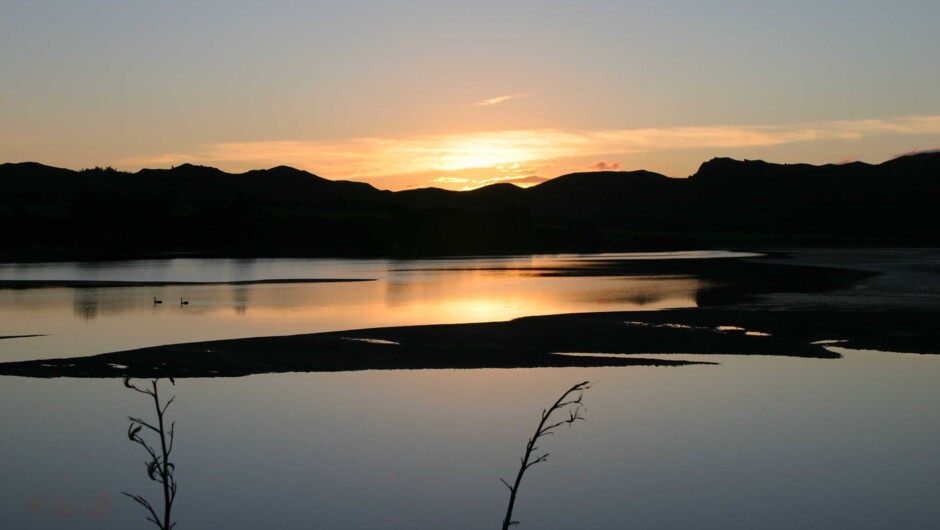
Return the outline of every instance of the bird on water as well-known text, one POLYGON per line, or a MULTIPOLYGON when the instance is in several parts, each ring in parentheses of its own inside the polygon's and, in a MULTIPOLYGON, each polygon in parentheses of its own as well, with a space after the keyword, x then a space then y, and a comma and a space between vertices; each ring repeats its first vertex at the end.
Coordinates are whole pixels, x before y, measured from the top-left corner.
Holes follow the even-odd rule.
POLYGON ((153 303, 154 305, 158 304, 162 304, 164 302, 161 300, 159 300, 155 297, 153 297, 153 303))
POLYGON ((188 305, 189 303, 189 301, 187 301, 182 298, 180 298, 180 305, 188 305))

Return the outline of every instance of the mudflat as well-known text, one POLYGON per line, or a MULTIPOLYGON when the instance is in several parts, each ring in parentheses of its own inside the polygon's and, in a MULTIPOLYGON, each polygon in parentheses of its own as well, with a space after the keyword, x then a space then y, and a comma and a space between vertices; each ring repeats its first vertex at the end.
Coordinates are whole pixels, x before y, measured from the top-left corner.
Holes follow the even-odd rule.
POLYGON ((0 364, 0 374, 38 377, 231 377, 258 373, 390 369, 489 368, 585 366, 687 365, 680 354, 728 354, 839 358, 825 346, 836 343, 841 347, 927 354, 940 354, 940 253, 932 249, 791 250, 751 258, 671 262, 600 261, 588 268, 539 271, 546 275, 617 275, 684 271, 708 279, 713 287, 703 292, 698 308, 657 311, 587 313, 519 318, 506 322, 400 327, 177 344, 83 357, 0 364), (644 354, 676 354, 675 360, 647 359, 644 354))

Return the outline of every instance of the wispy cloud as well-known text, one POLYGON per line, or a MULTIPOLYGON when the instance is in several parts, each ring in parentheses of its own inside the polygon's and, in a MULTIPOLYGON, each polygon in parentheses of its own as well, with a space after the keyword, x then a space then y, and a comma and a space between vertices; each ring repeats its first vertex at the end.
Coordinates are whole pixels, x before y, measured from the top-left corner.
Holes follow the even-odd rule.
POLYGON ((529 187, 550 179, 540 174, 541 169, 552 166, 552 164, 532 164, 515 162, 510 164, 501 164, 486 169, 487 176, 481 177, 461 177, 443 176, 432 179, 431 182, 437 184, 463 184, 461 190, 470 190, 498 183, 510 183, 522 187, 529 187))
POLYGON ((531 97, 531 94, 527 93, 516 93, 518 94, 506 95, 500 96, 476 102, 475 105, 482 106, 489 106, 494 105, 505 102, 510 100, 531 97))
POLYGON ((439 177, 431 180, 431 182, 437 183, 450 184, 464 184, 472 181, 473 180, 468 178, 452 177, 439 177))
POLYGON ((895 119, 835 121, 783 125, 687 127, 575 131, 556 129, 513 130, 420 136, 401 138, 357 138, 328 141, 267 141, 218 143, 206 145, 189 153, 167 154, 154 157, 122 160, 121 165, 179 164, 184 162, 257 168, 284 164, 309 170, 332 179, 359 179, 398 175, 451 172, 477 168, 491 168, 501 178, 528 176, 532 174, 518 171, 549 161, 579 157, 603 157, 634 153, 692 148, 765 146, 830 139, 859 139, 882 135, 940 134, 940 116, 909 116, 895 119))
POLYGON ((530 175, 506 175, 483 179, 472 179, 465 185, 461 189, 465 191, 479 188, 494 184, 503 183, 510 183, 524 188, 533 186, 551 179, 540 175, 532 174, 530 175))

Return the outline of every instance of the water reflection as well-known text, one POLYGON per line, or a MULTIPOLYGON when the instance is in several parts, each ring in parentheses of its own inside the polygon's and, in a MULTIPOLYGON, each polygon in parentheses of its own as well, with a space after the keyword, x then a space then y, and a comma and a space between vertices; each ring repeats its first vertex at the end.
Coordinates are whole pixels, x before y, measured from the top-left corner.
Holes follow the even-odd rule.
MULTIPOLYGON (((549 398, 578 380, 602 381, 588 393, 588 421, 547 441, 552 461, 528 474, 516 510, 525 527, 538 528, 848 528, 870 530, 889 528, 933 528, 940 515, 934 492, 940 487, 940 428, 936 407, 939 356, 849 353, 839 362, 769 356, 699 358, 721 366, 681 368, 572 368, 493 370, 378 371, 261 375, 232 379, 177 379, 177 402, 167 412, 182 426, 178 460, 183 495, 172 509, 179 528, 309 527, 355 529, 494 528, 505 510, 507 492, 498 480, 517 468, 525 440, 549 398)), ((5 480, 0 483, 0 517, 4 528, 56 530, 144 528, 144 512, 119 494, 120 489, 159 496, 143 473, 141 448, 127 441, 120 417, 153 415, 147 400, 115 387, 116 380, 8 378, 0 386, 0 415, 11 428, 0 440, 5 480), (84 520, 104 490, 113 501, 105 520, 84 520), (63 512, 78 515, 62 520, 50 514, 58 498, 63 512)))
POLYGON ((115 316, 130 312, 147 312, 153 304, 142 298, 137 294, 138 290, 87 288, 80 287, 71 289, 73 299, 72 303, 74 315, 86 321, 106 315, 115 316))
POLYGON ((576 255, 403 260, 276 259, 264 260, 164 260, 70 264, 0 265, 0 281, 48 280, 192 282, 251 281, 268 279, 375 278, 373 282, 216 285, 154 285, 133 287, 0 289, 0 318, 8 335, 46 335, 27 344, 17 339, 0 343, 0 361, 77 356, 166 344, 209 340, 321 332, 374 327, 495 321, 528 316, 564 313, 678 308, 735 301, 763 289, 780 289, 809 284, 805 270, 783 276, 756 265, 729 259, 690 259, 710 256, 702 253, 663 260, 663 255, 645 255, 642 260, 622 255, 576 255), (168 302, 157 306, 150 303, 154 295, 168 302), (189 307, 171 303, 181 298, 191 301, 189 307))
POLYGON ((76 315, 86 320, 95 318, 98 314, 98 302, 97 291, 93 289, 83 289, 79 288, 74 290, 74 311, 76 315))
POLYGON ((232 300, 234 304, 235 314, 241 316, 245 315, 249 304, 251 287, 245 285, 237 285, 232 286, 231 293, 232 300))

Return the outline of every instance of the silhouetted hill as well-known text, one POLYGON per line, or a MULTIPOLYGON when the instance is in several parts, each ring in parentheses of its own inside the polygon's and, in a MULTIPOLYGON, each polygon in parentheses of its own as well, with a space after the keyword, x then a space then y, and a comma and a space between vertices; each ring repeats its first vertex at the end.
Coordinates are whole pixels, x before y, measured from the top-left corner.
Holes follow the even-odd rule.
POLYGON ((647 171, 626 172, 599 172, 570 174, 553 179, 527 190, 528 202, 535 215, 559 219, 575 219, 583 221, 631 223, 638 223, 643 226, 651 224, 659 226, 671 216, 682 181, 647 171))
POLYGON ((512 184, 506 183, 499 183, 468 191, 455 191, 438 188, 422 188, 395 192, 395 202, 412 208, 425 209, 452 209, 475 210, 488 210, 510 206, 517 204, 521 201, 524 195, 524 190, 512 184))
POLYGON ((816 166, 804 164, 783 165, 757 161, 739 161, 728 159, 714 159, 703 164, 697 173, 688 178, 689 213, 701 220, 698 231, 750 233, 783 238, 793 235, 836 243, 843 240, 894 240, 899 243, 915 241, 935 241, 936 209, 929 205, 938 198, 939 157, 935 155, 912 159, 905 157, 877 165, 859 163, 816 166))
POLYGON ((920 153, 873 165, 858 162, 840 165, 779 164, 718 158, 705 162, 691 178, 677 179, 646 171, 577 173, 559 177, 525 190, 506 182, 463 193, 433 188, 396 192, 382 191, 364 183, 330 180, 286 166, 231 175, 216 168, 186 164, 170 169, 146 169, 133 173, 104 168, 75 171, 34 163, 0 164, 0 220, 10 233, 0 254, 1 259, 99 255, 133 256, 183 252, 234 255, 388 255, 483 252, 577 251, 789 244, 852 245, 937 245, 940 153, 920 153))
POLYGON ((226 254, 373 253, 388 238, 384 219, 391 192, 380 191, 367 184, 329 180, 285 166, 233 175, 214 168, 187 164, 170 169, 146 169, 133 173, 98 168, 78 172, 55 168, 41 169, 30 163, 0 165, 0 219, 6 226, 18 226, 5 251, 46 255, 99 254, 141 255, 162 252, 214 252, 226 254))
POLYGON ((931 171, 935 172, 940 171, 940 151, 926 152, 902 156, 885 162, 880 166, 898 174, 911 175, 923 175, 926 171, 931 171))

